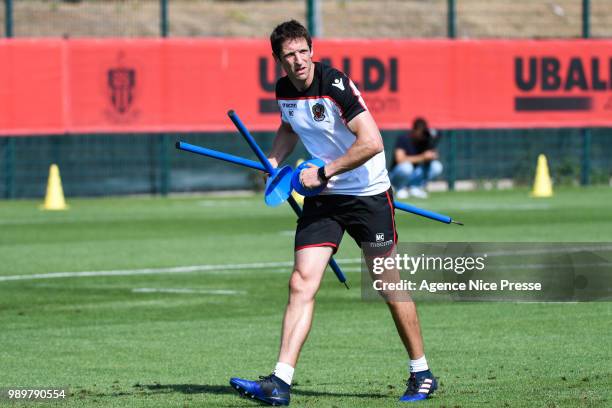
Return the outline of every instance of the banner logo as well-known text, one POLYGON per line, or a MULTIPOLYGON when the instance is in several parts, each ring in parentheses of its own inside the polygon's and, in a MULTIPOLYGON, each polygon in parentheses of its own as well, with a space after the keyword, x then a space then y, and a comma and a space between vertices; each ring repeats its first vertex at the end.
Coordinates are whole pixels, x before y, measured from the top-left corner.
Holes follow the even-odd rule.
POLYGON ((133 100, 133 92, 136 82, 136 70, 129 68, 114 68, 108 70, 108 86, 109 86, 111 102, 117 113, 124 114, 128 111, 132 104, 133 100))
POLYGON ((134 109, 134 103, 136 99, 137 73, 136 69, 132 67, 126 66, 123 62, 125 56, 124 52, 119 52, 117 59, 117 66, 109 68, 106 72, 106 82, 108 93, 108 99, 112 108, 105 111, 108 120, 116 124, 125 124, 133 122, 139 115, 139 111, 134 109))

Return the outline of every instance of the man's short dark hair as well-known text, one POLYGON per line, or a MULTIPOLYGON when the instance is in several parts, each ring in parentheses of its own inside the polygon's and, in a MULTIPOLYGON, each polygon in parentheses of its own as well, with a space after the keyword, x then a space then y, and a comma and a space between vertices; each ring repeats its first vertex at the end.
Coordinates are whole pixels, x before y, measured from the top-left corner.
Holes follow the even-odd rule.
POLYGON ((282 44, 287 40, 297 39, 302 38, 306 39, 309 49, 312 49, 312 39, 307 29, 300 23, 293 19, 292 20, 281 23, 274 29, 270 36, 270 40, 273 53, 280 59, 282 50, 282 44))

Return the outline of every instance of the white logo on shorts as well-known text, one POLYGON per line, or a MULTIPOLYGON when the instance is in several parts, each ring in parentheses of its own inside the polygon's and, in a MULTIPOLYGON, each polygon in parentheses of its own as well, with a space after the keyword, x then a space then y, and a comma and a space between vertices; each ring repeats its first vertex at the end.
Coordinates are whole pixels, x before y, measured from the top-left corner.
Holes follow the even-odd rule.
POLYGON ((376 233, 376 241, 379 242, 385 241, 384 240, 384 233, 376 233))

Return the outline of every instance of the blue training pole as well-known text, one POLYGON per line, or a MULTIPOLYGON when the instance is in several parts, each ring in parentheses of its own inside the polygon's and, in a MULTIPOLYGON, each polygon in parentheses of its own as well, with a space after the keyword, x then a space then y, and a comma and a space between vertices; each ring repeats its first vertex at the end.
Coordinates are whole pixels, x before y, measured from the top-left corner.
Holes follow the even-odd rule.
MULTIPOLYGON (((237 115, 232 109, 228 113, 229 117, 262 163, 268 170, 268 173, 273 174, 274 168, 256 142, 253 137, 237 115)), ((329 261, 329 265, 336 275, 340 282, 344 284, 348 289, 349 287, 346 281, 346 278, 341 269, 332 256, 329 261)), ((290 205, 298 217, 302 215, 302 211, 299 205, 292 196, 289 196, 288 201, 290 205)))
POLYGON ((404 211, 442 222, 448 224, 453 223, 459 225, 463 225, 463 223, 456 221, 452 220, 452 218, 448 216, 440 214, 427 210, 423 209, 404 203, 394 201, 395 208, 404 211))
POLYGON ((176 149, 187 151, 198 154, 217 159, 263 171, 268 172, 266 168, 261 164, 257 162, 237 156, 202 147, 184 142, 176 142, 176 149))
MULTIPOLYGON (((246 140, 262 163, 267 168, 272 170, 268 170, 268 173, 273 174, 273 168, 260 148, 246 127, 242 122, 236 113, 232 110, 228 111, 229 117, 246 140)), ((407 204, 399 202, 394 202, 395 208, 404 211, 408 212, 448 224, 453 223, 459 225, 464 225, 460 222, 454 221, 451 217, 420 208, 407 204)))
MULTIPOLYGON (((178 149, 218 159, 262 171, 267 172, 269 171, 261 164, 257 162, 237 156, 194 145, 184 142, 176 142, 176 148, 178 149)), ((462 225, 462 223, 454 220, 450 217, 404 203, 394 201, 395 208, 404 211, 442 222, 448 224, 452 223, 462 225)), ((301 209, 291 196, 288 201, 296 213, 301 216, 301 209)))
POLYGON ((230 118, 239 131, 243 136, 253 151, 257 156, 262 164, 266 167, 268 173, 273 174, 274 168, 267 158, 267 157, 258 145, 246 127, 234 111, 230 110, 228 113, 229 118, 230 118))

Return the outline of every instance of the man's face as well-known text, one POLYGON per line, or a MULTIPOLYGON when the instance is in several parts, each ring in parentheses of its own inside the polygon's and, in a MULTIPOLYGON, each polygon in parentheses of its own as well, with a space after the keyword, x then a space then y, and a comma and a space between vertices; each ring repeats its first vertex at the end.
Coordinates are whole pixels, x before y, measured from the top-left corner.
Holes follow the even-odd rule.
POLYGON ((415 128, 412 133, 412 137, 418 140, 421 140, 425 138, 425 134, 422 128, 415 128))
POLYGON ((312 53, 308 46, 307 42, 305 38, 300 38, 296 39, 290 39, 283 42, 281 49, 280 62, 285 71, 292 80, 305 81, 308 79, 313 66, 312 59, 312 53))

